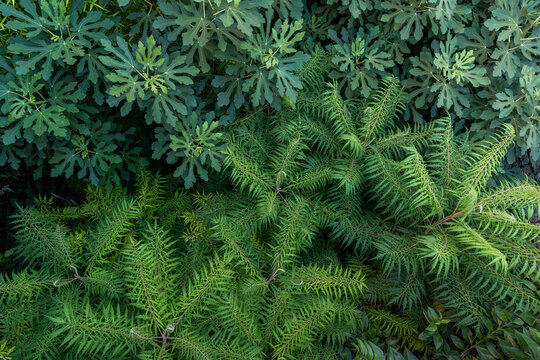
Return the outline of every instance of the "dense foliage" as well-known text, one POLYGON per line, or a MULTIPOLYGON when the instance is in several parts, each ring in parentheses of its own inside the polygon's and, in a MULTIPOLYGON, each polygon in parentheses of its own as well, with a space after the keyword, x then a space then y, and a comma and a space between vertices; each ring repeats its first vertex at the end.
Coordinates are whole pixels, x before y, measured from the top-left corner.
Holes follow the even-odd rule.
POLYGON ((521 155, 540 169, 540 0, 19 0, 0 0, 0 206, 3 214, 12 212, 10 230, 0 230, 15 239, 0 247, 0 359, 480 359, 540 359, 540 225, 536 225, 540 203, 540 187, 508 167, 521 155), (18 201, 32 198, 32 188, 43 193, 22 205, 18 201))
POLYGON ((480 136, 503 123, 512 123, 518 137, 516 151, 509 151, 509 162, 529 149, 532 161, 540 159, 540 128, 538 124, 540 16, 538 0, 457 1, 341 0, 304 1, 300 0, 199 0, 195 1, 101 0, 2 0, 0 30, 0 135, 1 139, 0 164, 18 168, 22 163, 33 169, 36 180, 45 171, 57 176, 87 178, 93 183, 118 184, 139 166, 153 159, 161 159, 174 166, 176 176, 182 176, 188 189, 199 178, 208 180, 208 171, 220 169, 223 156, 222 127, 253 106, 263 105, 278 109, 284 104, 295 103, 302 84, 297 74, 316 49, 323 47, 330 51, 332 67, 330 77, 337 80, 346 98, 367 97, 378 85, 380 79, 390 74, 400 77, 408 90, 407 116, 422 124, 440 111, 450 111, 480 136))
POLYGON ((527 222, 540 198, 540 187, 527 182, 509 182, 488 189, 487 181, 511 144, 513 129, 509 124, 479 143, 455 134, 448 117, 414 128, 397 125, 394 118, 403 110, 401 86, 396 78, 386 79, 368 102, 343 100, 335 84, 324 85, 325 76, 318 71, 303 74, 312 83, 299 93, 296 107, 286 106, 268 113, 264 107, 235 122, 228 135, 226 165, 236 189, 217 184, 213 192, 186 193, 169 181, 141 169, 132 195, 120 187, 111 192, 90 186, 84 204, 56 208, 49 199, 39 199, 36 207, 21 209, 14 218, 21 267, 0 280, 3 337, 15 359, 67 356, 161 359, 179 357, 189 359, 341 359, 348 353, 358 358, 535 358, 540 342, 537 314, 540 309, 538 294, 540 252, 537 247, 540 228, 527 222))

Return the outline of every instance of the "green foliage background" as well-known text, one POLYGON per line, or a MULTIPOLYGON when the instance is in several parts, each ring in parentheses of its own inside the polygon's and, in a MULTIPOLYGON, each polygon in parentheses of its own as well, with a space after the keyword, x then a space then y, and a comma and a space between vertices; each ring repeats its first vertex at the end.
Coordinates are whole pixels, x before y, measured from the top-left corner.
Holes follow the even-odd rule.
POLYGON ((428 125, 405 126, 394 121, 405 110, 398 78, 387 78, 367 101, 343 100, 336 83, 324 84, 327 74, 316 64, 327 55, 321 50, 308 62, 297 104, 268 112, 264 106, 233 122, 228 133, 225 164, 231 182, 217 181, 198 192, 179 191, 178 182, 139 168, 133 191, 123 188, 88 187, 84 201, 67 206, 53 206, 53 198, 38 198, 34 207, 22 208, 12 217, 17 246, 13 251, 14 271, 0 277, 1 324, 7 355, 22 359, 66 356, 159 359, 308 359, 420 359, 533 358, 539 356, 539 226, 528 222, 540 200, 540 186, 515 178, 491 187, 488 183, 514 139, 513 126, 506 124, 480 142, 467 133, 455 136, 450 117, 434 120, 428 125))
POLYGON ((531 223, 540 206, 540 188, 531 181, 512 176, 508 165, 526 153, 534 163, 540 159, 540 0, 314 0, 0 0, 0 167, 31 174, 36 183, 57 176, 70 196, 38 196, 31 207, 20 206, 11 219, 16 246, 0 256, 0 359, 52 358, 231 359, 540 359, 539 226, 531 223))
POLYGON ((340 91, 346 98, 367 97, 378 85, 378 80, 392 73, 401 78, 407 90, 408 106, 404 118, 421 124, 433 116, 450 111, 461 126, 469 127, 481 137, 502 123, 512 123, 518 137, 514 149, 507 154, 510 163, 529 150, 533 162, 540 158, 538 111, 539 89, 539 0, 457 1, 344 0, 298 1, 261 0, 133 1, 96 0, 3 1, 0 48, 0 134, 2 141, 0 163, 17 169, 23 163, 33 169, 37 180, 45 170, 55 176, 87 178, 93 183, 117 184, 132 173, 136 165, 159 159, 174 166, 176 176, 181 176, 189 189, 198 178, 208 180, 208 171, 219 170, 223 157, 221 128, 251 107, 262 105, 277 109, 284 103, 295 103, 301 86, 298 72, 316 49, 322 47, 329 51, 333 68, 330 77, 338 81, 340 91))

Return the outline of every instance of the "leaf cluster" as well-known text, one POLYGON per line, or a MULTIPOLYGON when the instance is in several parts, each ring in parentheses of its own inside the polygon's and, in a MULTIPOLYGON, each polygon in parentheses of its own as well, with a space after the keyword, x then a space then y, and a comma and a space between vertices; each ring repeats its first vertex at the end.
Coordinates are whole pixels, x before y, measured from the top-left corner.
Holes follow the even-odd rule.
POLYGON ((325 84, 325 51, 319 50, 298 76, 304 83, 295 105, 284 103, 278 111, 262 106, 231 124, 227 139, 225 171, 233 184, 213 184, 214 191, 188 193, 177 189, 177 183, 141 168, 132 191, 118 187, 110 191, 90 186, 84 204, 60 208, 41 198, 36 207, 22 208, 14 217, 19 267, 0 279, 1 329, 7 348, 18 358, 49 358, 70 354, 85 357, 113 356, 119 358, 295 359, 300 358, 339 359, 348 353, 359 358, 494 358, 535 356, 538 342, 538 226, 528 222, 540 199, 538 185, 512 180, 493 187, 487 183, 513 141, 513 127, 505 125, 480 142, 465 134, 457 136, 448 117, 421 126, 405 127, 395 121, 405 109, 402 88, 397 78, 386 78, 368 101, 343 99, 336 83, 325 84))
MULTIPOLYGON (((295 106, 268 115, 269 127, 241 122, 230 138, 226 164, 231 170, 232 180, 252 198, 262 227, 294 209, 285 219, 293 219, 293 214, 301 214, 293 202, 298 196, 310 198, 310 212, 314 217, 321 213, 318 223, 325 240, 344 249, 347 258, 363 270, 369 269, 366 296, 368 321, 376 324, 380 334, 397 338, 400 345, 415 351, 426 348, 426 341, 434 341, 435 349, 450 356, 451 352, 469 356, 487 351, 494 357, 503 358, 509 354, 505 340, 499 337, 488 346, 479 340, 487 333, 510 328, 512 341, 521 340, 523 352, 514 352, 524 358, 534 352, 534 339, 537 335, 538 290, 540 254, 538 250, 539 227, 529 222, 540 199, 538 186, 530 182, 512 179, 493 187, 488 183, 513 142, 515 134, 512 125, 505 124, 480 141, 466 133, 456 136, 450 117, 434 120, 428 125, 404 127, 395 120, 404 110, 402 89, 397 78, 387 78, 367 102, 342 99, 337 82, 325 85, 324 74, 310 78, 312 86, 306 85, 295 106), (440 337, 421 335, 424 316, 421 309, 426 309, 434 303, 440 304, 438 309, 453 326, 471 331, 467 341, 471 349, 452 343, 442 350, 440 337), (525 321, 530 328, 523 330, 525 321)), ((371 334, 359 339, 358 346, 376 358, 382 352, 371 334)))
POLYGON ((452 111, 480 137, 504 122, 513 125, 518 138, 506 159, 511 163, 528 150, 533 161, 540 159, 538 117, 538 0, 498 0, 489 4, 455 0, 425 1, 320 0, 316 1, 288 0, 201 0, 193 1, 25 0, 18 2, 4 0, 0 5, 2 37, 0 51, 0 164, 17 169, 23 165, 32 169, 37 180, 45 170, 55 176, 84 178, 112 186, 129 177, 136 167, 152 159, 175 165, 175 172, 189 188, 199 179, 207 180, 209 171, 219 171, 224 157, 222 126, 233 122, 254 107, 263 106, 278 110, 285 103, 296 103, 304 85, 301 76, 303 65, 322 47, 328 50, 332 69, 329 76, 337 81, 339 92, 352 100, 359 92, 365 99, 378 88, 382 79, 393 73, 402 80, 408 91, 405 117, 423 123, 439 111, 452 111))
MULTIPOLYGON (((86 358, 112 357, 120 359, 161 359, 170 358, 197 359, 295 359, 306 354, 323 359, 337 359, 356 329, 360 313, 355 302, 366 288, 365 274, 337 262, 291 261, 290 243, 285 249, 266 247, 261 233, 243 234, 220 214, 221 206, 231 201, 220 194, 192 194, 179 190, 176 183, 142 169, 138 173, 133 193, 119 187, 103 196, 103 188, 89 187, 85 202, 77 206, 59 207, 43 199, 35 207, 23 208, 13 217, 18 243, 16 253, 22 268, 0 277, 1 330, 4 346, 10 356, 20 359, 78 356, 86 358)), ((303 234, 295 233, 287 242, 299 241, 303 234)))

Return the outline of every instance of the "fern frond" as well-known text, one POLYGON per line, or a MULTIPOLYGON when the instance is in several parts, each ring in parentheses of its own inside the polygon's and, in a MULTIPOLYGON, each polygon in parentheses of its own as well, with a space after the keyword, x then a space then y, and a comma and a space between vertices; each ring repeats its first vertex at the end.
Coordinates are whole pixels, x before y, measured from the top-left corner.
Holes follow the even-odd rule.
POLYGON ((296 198, 289 200, 284 208, 283 220, 277 226, 278 231, 274 237, 274 241, 271 247, 273 253, 272 260, 272 264, 274 271, 281 268, 282 269, 288 264, 292 262, 299 253, 302 245, 309 244, 315 232, 315 219, 316 211, 308 205, 307 201, 297 196, 296 198))
POLYGON ((374 151, 374 154, 367 157, 365 165, 365 177, 372 185, 370 189, 371 196, 376 203, 377 208, 382 208, 382 212, 394 217, 398 215, 403 222, 416 222, 420 219, 426 219, 428 215, 423 208, 419 207, 410 208, 410 204, 416 203, 415 199, 414 192, 403 183, 402 173, 404 165, 387 158, 380 153, 374 151))
POLYGON ((131 316, 120 308, 109 305, 102 308, 97 312, 86 302, 80 310, 73 307, 73 302, 65 299, 64 307, 59 313, 50 315, 50 320, 59 326, 57 330, 50 334, 50 338, 62 337, 61 346, 72 350, 79 354, 89 356, 111 356, 120 358, 125 357, 135 356, 138 341, 151 341, 149 337, 139 335, 136 328, 132 326, 134 321, 131 316))
POLYGON ((261 320, 264 325, 264 337, 269 344, 279 340, 279 334, 277 330, 281 325, 287 315, 295 304, 292 300, 294 293, 281 287, 277 287, 273 284, 271 285, 273 300, 264 304, 265 310, 260 315, 261 320))
POLYGON ((101 214, 101 212, 110 210, 117 202, 118 200, 127 196, 127 191, 124 187, 117 186, 112 189, 107 189, 102 186, 98 186, 88 185, 85 191, 85 199, 86 201, 84 206, 88 208, 97 215, 101 214))
POLYGON ((333 126, 335 132, 340 139, 345 140, 345 147, 356 154, 360 153, 363 149, 361 147, 360 142, 357 136, 357 129, 354 123, 346 101, 340 96, 338 86, 336 83, 329 83, 327 91, 323 93, 323 105, 328 119, 333 126))
POLYGON ((446 278, 450 272, 457 272, 459 269, 459 262, 460 251, 456 244, 455 240, 445 231, 441 231, 428 235, 422 235, 417 237, 421 244, 419 251, 423 258, 431 260, 427 263, 430 267, 431 272, 435 273, 437 278, 446 278))
POLYGON ((421 304, 427 293, 424 279, 421 273, 410 272, 410 273, 401 275, 393 278, 393 286, 388 289, 391 295, 391 298, 387 305, 397 304, 401 310, 402 309, 409 311, 420 308, 421 304))
POLYGON ((223 260, 216 257, 214 260, 209 263, 206 267, 202 267, 201 270, 192 274, 191 279, 183 290, 181 295, 176 301, 176 306, 178 314, 174 323, 174 329, 187 317, 193 313, 198 311, 198 307, 202 301, 212 294, 222 291, 226 291, 232 278, 232 271, 225 267, 223 260))
POLYGON ((431 145, 432 152, 429 158, 430 164, 435 180, 444 190, 445 194, 448 194, 450 187, 454 185, 452 182, 457 176, 459 168, 459 156, 457 147, 454 136, 454 131, 451 118, 448 116, 434 121, 435 125, 434 130, 436 132, 435 139, 431 145))
POLYGON ((50 324, 43 315, 49 312, 52 300, 51 295, 43 293, 35 293, 40 297, 19 298, 14 296, 3 303, 0 309, 0 333, 4 339, 17 346, 18 353, 22 352, 26 354, 28 349, 32 355, 34 340, 50 335, 50 324), (28 329, 35 329, 34 333, 29 335, 28 329))
POLYGON ((126 281, 130 289, 128 296, 132 301, 133 306, 137 307, 148 317, 150 323, 154 324, 157 330, 163 331, 166 327, 167 323, 173 321, 170 314, 174 312, 174 304, 170 302, 171 297, 175 297, 177 293, 177 281, 173 270, 179 265, 179 261, 173 256, 172 241, 162 229, 155 222, 146 224, 142 240, 131 237, 124 252, 126 265, 126 281))
MULTIPOLYGON (((330 314, 330 320, 323 328, 319 330, 319 337, 317 343, 324 346, 322 349, 325 354, 331 358, 333 358, 338 354, 343 355, 343 344, 346 344, 358 330, 358 325, 361 319, 363 313, 358 307, 357 303, 351 299, 346 301, 339 301, 334 303, 336 308, 334 312, 330 314)), ((313 344, 310 348, 316 348, 313 344)))
POLYGON ((72 267, 76 267, 76 262, 73 249, 69 243, 67 234, 68 230, 65 226, 50 221, 34 208, 20 208, 18 213, 14 216, 13 227, 16 233, 16 238, 19 244, 18 248, 20 253, 31 265, 36 263, 51 266, 57 270, 66 270, 72 267))
POLYGON ((278 144, 270 157, 271 166, 275 174, 281 174, 279 173, 289 174, 298 169, 301 161, 305 159, 307 147, 305 143, 305 139, 300 127, 293 123, 293 125, 288 125, 292 128, 287 132, 291 133, 291 136, 285 144, 278 144))
POLYGON ((246 270, 247 273, 260 276, 261 272, 257 254, 255 252, 253 245, 246 242, 248 238, 245 233, 243 234, 232 227, 227 225, 227 221, 225 218, 221 217, 215 220, 215 224, 212 229, 216 238, 223 242, 222 250, 225 254, 227 262, 241 267, 246 270))
POLYGON ((315 345, 311 348, 304 352, 300 355, 298 355, 297 359, 302 360, 340 360, 343 356, 343 350, 334 350, 326 346, 320 344, 319 346, 315 345))
POLYGON ((201 338, 201 335, 191 333, 184 329, 181 333, 171 338, 171 342, 173 347, 183 359, 200 360, 232 360, 236 359, 241 360, 255 360, 259 358, 251 354, 242 348, 236 347, 226 344, 218 343, 214 342, 210 339, 201 338))
POLYGON ((367 312, 370 323, 372 323, 382 331, 387 331, 391 334, 400 338, 411 346, 411 348, 422 348, 423 346, 422 342, 418 338, 419 333, 417 324, 413 319, 405 317, 401 317, 384 309, 369 308, 367 312))
POLYGON ((435 216, 440 218, 443 217, 444 210, 443 195, 441 191, 434 182, 429 174, 425 163, 421 155, 417 152, 415 148, 407 148, 408 157, 402 162, 404 174, 403 179, 406 183, 407 187, 414 191, 411 207, 415 209, 425 209, 420 211, 427 213, 427 217, 435 216))
POLYGON ((419 247, 420 241, 406 235, 398 234, 386 234, 381 236, 384 241, 379 241, 374 244, 378 251, 378 255, 374 259, 381 260, 384 271, 388 273, 391 272, 396 271, 398 275, 401 275, 403 271, 406 273, 419 273, 424 267, 424 262, 416 260, 420 258, 419 247))
POLYGON ((340 211, 332 214, 332 217, 329 226, 331 230, 329 237, 332 241, 345 247, 352 247, 355 254, 363 255, 374 251, 373 245, 379 241, 384 241, 383 236, 390 234, 390 231, 368 213, 362 212, 348 220, 340 211))
POLYGON ((403 153, 403 147, 414 147, 418 149, 425 148, 429 143, 433 142, 433 136, 435 132, 432 124, 422 125, 415 124, 414 127, 407 127, 402 130, 398 130, 388 134, 383 137, 374 140, 370 145, 375 148, 381 153, 390 155, 394 157, 397 157, 403 153))
POLYGON ((357 338, 352 345, 355 350, 362 360, 376 360, 385 358, 385 352, 377 345, 371 341, 357 338))
POLYGON ((89 258, 86 272, 90 272, 94 266, 101 264, 109 257, 117 255, 118 250, 123 243, 124 238, 134 224, 139 215, 140 209, 139 205, 133 200, 122 199, 112 208, 110 212, 106 213, 98 223, 88 243, 89 253, 89 258))
POLYGON ((239 184, 241 188, 248 188, 249 192, 255 196, 262 194, 264 191, 273 189, 272 182, 258 164, 251 159, 244 151, 242 146, 231 139, 227 147, 227 156, 224 162, 225 166, 231 170, 231 177, 235 183, 239 184))
POLYGON ((494 265, 497 270, 507 271, 508 267, 508 263, 505 255, 496 247, 474 229, 464 224, 459 225, 455 224, 449 230, 454 234, 454 238, 462 245, 465 250, 472 250, 477 254, 490 260, 489 265, 494 265))
POLYGON ((310 59, 306 62, 302 68, 297 74, 298 78, 302 81, 303 88, 310 91, 315 91, 322 90, 324 86, 325 76, 331 66, 331 59, 329 53, 321 47, 317 46, 311 54, 310 59))
POLYGON ((309 144, 314 145, 315 148, 322 153, 330 153, 328 152, 336 153, 341 151, 342 149, 339 139, 336 138, 334 130, 324 122, 320 116, 302 116, 301 120, 307 136, 309 144))
POLYGON ((469 326, 482 324, 482 320, 485 316, 486 310, 483 303, 486 297, 480 292, 465 279, 457 275, 450 275, 446 281, 436 288, 434 290, 438 298, 448 313, 448 317, 456 322, 457 325, 469 326))
POLYGON ((533 313, 540 311, 540 304, 538 286, 538 282, 535 284, 520 276, 515 275, 510 272, 504 273, 490 267, 488 263, 480 258, 473 256, 467 267, 468 273, 466 280, 471 286, 486 296, 493 298, 495 302, 500 302, 505 304, 509 307, 516 306, 519 311, 529 311, 533 313))
POLYGON ((502 124, 498 132, 494 135, 487 138, 478 144, 464 161, 465 165, 461 180, 466 191, 470 188, 477 190, 483 190, 485 187, 489 178, 493 175, 495 168, 499 165, 513 141, 515 134, 513 125, 508 124, 502 124))
POLYGON ((365 291, 364 299, 370 304, 374 304, 389 303, 392 299, 392 294, 390 290, 394 284, 392 280, 396 276, 393 274, 388 274, 384 272, 376 272, 376 270, 371 269, 371 273, 368 273, 367 283, 367 287, 365 291))
MULTIPOLYGON (((24 342, 20 343, 20 336, 13 358, 17 359, 21 358, 22 359, 28 358, 33 359, 56 359, 62 356, 61 347, 61 342, 59 338, 55 338, 50 336, 58 327, 50 321, 45 320, 40 322, 41 326, 36 332, 24 337, 24 342)), ((73 359, 82 359, 82 356, 72 356, 73 359)), ((25 323, 20 325, 25 326, 25 323)))
POLYGON ((192 205, 192 199, 190 195, 185 190, 181 189, 182 190, 177 190, 172 194, 169 193, 167 197, 158 203, 156 207, 155 212, 160 220, 164 229, 170 229, 178 220, 182 218, 184 214, 190 210, 192 205))
POLYGON ((55 282, 60 279, 44 270, 38 271, 24 270, 17 273, 12 273, 10 278, 8 274, 0 274, 0 301, 6 304, 25 300, 26 301, 37 298, 47 290, 51 290, 54 286, 55 282))
POLYGON ((532 223, 521 221, 508 212, 493 210, 489 211, 475 212, 471 214, 471 218, 480 230, 486 230, 495 235, 502 236, 519 244, 524 244, 530 239, 540 239, 540 226, 532 223))
MULTIPOLYGON (((43 216, 46 219, 54 223, 63 223, 74 220, 79 219, 81 220, 94 218, 97 214, 96 208, 89 204, 88 203, 77 206, 77 204, 71 201, 68 202, 71 206, 55 206, 54 202, 55 196, 38 195, 34 200, 35 206, 43 216)), ((66 201, 68 199, 61 199, 66 201)))
POLYGON ((368 104, 361 119, 361 124, 357 133, 362 135, 362 145, 364 148, 382 134, 384 129, 392 125, 391 121, 400 111, 404 110, 403 99, 403 91, 398 78, 394 77, 391 77, 381 80, 382 85, 375 91, 368 104))
POLYGON ((315 157, 306 157, 306 163, 302 172, 297 172, 288 180, 286 185, 283 190, 286 192, 299 191, 308 191, 313 192, 324 187, 329 182, 333 175, 332 160, 323 157, 319 158, 315 157))
POLYGON ((479 230, 479 232, 491 242, 497 245, 498 248, 504 249, 505 254, 508 255, 509 261, 509 268, 515 272, 517 271, 524 276, 533 277, 537 282, 540 277, 540 273, 538 273, 540 264, 540 249, 532 243, 523 243, 512 241, 501 236, 497 236, 490 232, 479 230))
POLYGON ((480 207, 490 208, 503 210, 508 209, 529 209, 540 204, 540 188, 531 182, 527 181, 523 181, 521 182, 504 182, 496 188, 481 193, 478 199, 477 206, 480 207))
POLYGON ((291 141, 300 134, 302 130, 300 116, 296 110, 289 106, 283 106, 280 110, 272 113, 269 117, 269 122, 265 125, 268 126, 268 131, 262 133, 279 144, 285 144, 291 141))
POLYGON ((137 169, 135 181, 136 197, 141 208, 141 212, 146 213, 146 212, 151 213, 155 211, 153 208, 165 198, 165 190, 166 178, 158 174, 154 174, 148 169, 141 167, 137 169))
POLYGON ((254 348, 251 352, 252 356, 260 355, 263 350, 261 346, 263 342, 262 335, 259 331, 256 320, 258 320, 248 312, 243 305, 249 303, 241 300, 235 295, 231 293, 228 296, 224 295, 223 302, 216 310, 216 315, 219 319, 219 333, 224 334, 220 336, 214 336, 220 341, 235 346, 244 346, 254 348))
POLYGON ((81 278, 81 282, 88 291, 89 293, 101 296, 106 296, 112 299, 120 299, 124 294, 125 289, 123 279, 125 269, 121 269, 118 264, 111 264, 103 268, 95 266, 86 274, 88 275, 81 278))
POLYGON ((268 107, 266 106, 260 106, 247 112, 247 113, 240 117, 237 117, 230 127, 234 128, 240 126, 252 124, 260 124, 263 120, 267 113, 268 107))
POLYGON ((283 328, 279 328, 277 337, 280 341, 273 346, 273 352, 272 359, 275 360, 282 358, 293 359, 291 355, 292 351, 305 350, 315 341, 316 331, 324 326, 329 321, 334 310, 334 306, 331 302, 325 301, 320 301, 303 309, 299 312, 292 315, 284 324, 283 328))
MULTIPOLYGON (((249 156, 259 164, 265 163, 269 157, 271 148, 268 139, 268 134, 262 129, 260 129, 260 124, 250 124, 250 126, 240 126, 231 131, 234 135, 237 142, 242 144, 249 156)), ((260 119, 261 123, 266 119, 260 119)))
POLYGON ((359 158, 353 158, 349 159, 340 159, 334 162, 334 173, 331 175, 334 179, 339 181, 338 189, 344 187, 345 193, 348 195, 353 194, 357 192, 362 188, 363 180, 363 166, 362 168, 363 161, 359 158))
POLYGON ((330 297, 338 298, 342 297, 347 298, 360 296, 366 286, 365 276, 362 272, 349 269, 345 269, 339 266, 332 266, 320 267, 313 265, 309 266, 303 266, 296 269, 287 278, 283 280, 295 288, 301 289, 308 292, 312 292, 330 297))

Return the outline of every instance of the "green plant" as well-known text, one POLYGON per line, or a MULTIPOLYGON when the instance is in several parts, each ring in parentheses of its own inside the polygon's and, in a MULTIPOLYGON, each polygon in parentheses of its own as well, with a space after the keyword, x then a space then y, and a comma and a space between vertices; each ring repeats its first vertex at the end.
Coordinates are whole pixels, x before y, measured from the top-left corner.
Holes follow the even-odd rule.
POLYGON ((391 74, 399 76, 409 91, 405 118, 413 117, 418 124, 433 117, 437 111, 451 111, 480 137, 502 123, 512 123, 518 136, 514 150, 508 152, 507 159, 510 163, 527 151, 534 162, 540 158, 536 145, 538 141, 538 0, 499 0, 495 2, 435 1, 420 0, 407 3, 395 0, 376 1, 328 0, 309 1, 295 0, 199 0, 195 1, 101 0, 24 0, 17 2, 3 0, 0 5, 2 35, 0 39, 0 164, 17 169, 23 164, 33 171, 37 180, 43 172, 112 186, 150 159, 177 164, 176 175, 183 178, 187 187, 193 186, 197 178, 206 179, 209 171, 219 171, 222 159, 223 131, 211 122, 227 125, 254 107, 267 106, 277 110, 284 104, 295 103, 303 85, 300 75, 304 64, 321 46, 329 51, 333 68, 330 73, 347 99, 355 99, 358 92, 366 99, 379 85, 380 80, 391 74), (171 138, 193 138, 192 144, 177 147, 171 138), (70 155, 95 154, 95 160, 79 156, 74 162, 70 155), (111 132, 106 134, 95 127, 99 123, 111 132), (153 154, 136 160, 131 154, 153 154), (116 161, 125 151, 129 154, 124 161, 116 161), (198 113, 197 125, 188 115, 198 113), (204 143, 202 151, 190 151, 204 143), (198 132, 207 129, 204 137, 198 132))
POLYGON ((535 358, 540 355, 537 344, 540 340, 540 332, 538 328, 538 318, 526 313, 518 317, 513 317, 510 312, 501 307, 497 306, 491 309, 491 314, 486 319, 486 331, 475 333, 465 326, 454 327, 450 326, 450 320, 444 318, 444 313, 437 313, 433 308, 428 308, 425 314, 430 324, 419 337, 432 340, 439 357, 452 359, 467 358, 477 358, 482 359, 497 358, 528 359, 535 358))
POLYGON ((88 177, 94 185, 100 181, 111 186, 134 170, 136 164, 145 164, 146 158, 138 160, 132 154, 141 153, 142 149, 134 145, 136 136, 146 134, 141 115, 148 124, 161 124, 155 130, 158 141, 145 145, 154 149, 153 157, 167 154, 167 161, 183 161, 175 174, 184 178, 186 187, 191 187, 196 180, 194 165, 200 178, 208 179, 206 164, 215 170, 221 168, 220 135, 215 124, 202 119, 217 118, 223 125, 243 104, 243 94, 251 93, 253 104, 269 102, 276 107, 280 106, 279 95, 293 99, 300 84, 294 73, 309 57, 294 49, 293 45, 303 38, 301 21, 279 23, 270 31, 272 1, 245 1, 238 3, 216 1, 177 5, 161 1, 159 13, 166 18, 157 18, 155 3, 121 1, 115 6, 102 1, 39 1, 24 0, 16 5, 11 3, 0 4, 0 13, 5 17, 1 27, 9 29, 6 47, 0 49, 0 102, 1 106, 0 123, 3 146, 0 155, 0 164, 8 164, 17 169, 22 161, 35 168, 35 177, 39 178, 42 171, 52 165, 51 175, 82 178, 88 177), (224 66, 243 59, 249 60, 239 68, 228 68, 213 80, 216 89, 222 89, 212 97, 221 108, 216 113, 198 106, 211 87, 208 76, 199 77, 197 87, 193 79, 199 74, 210 71, 205 55, 222 59, 224 66), (194 15, 193 21, 198 22, 199 12, 213 32, 185 33, 191 25, 173 21, 175 16, 185 21, 188 13, 194 15), (172 44, 158 32, 148 35, 149 24, 168 33, 169 40, 175 40, 175 34, 183 34, 183 43, 172 44), (135 117, 135 130, 122 131, 126 116, 135 117), (266 17, 268 29, 255 36, 266 17), (196 108, 202 113, 200 118, 187 117, 196 108), (194 51, 198 51, 198 67, 194 63, 194 51), (260 5, 269 10, 264 17, 260 5), (137 9, 144 13, 122 13, 137 9), (122 23, 113 15, 122 14, 122 23), (237 76, 238 71, 244 72, 240 80, 237 76), (226 109, 233 97, 232 108, 226 109), (135 101, 139 109, 132 109, 135 101), (180 137, 193 141, 179 141, 180 137), (120 106, 119 116, 115 109, 120 106))
POLYGON ((118 183, 139 165, 147 162, 134 155, 142 149, 135 145, 131 135, 135 129, 125 130, 108 112, 100 112, 95 103, 88 103, 88 89, 94 84, 94 99, 99 105, 103 98, 99 90, 98 69, 102 69, 96 58, 95 47, 113 25, 115 21, 103 17, 100 12, 89 12, 80 16, 83 3, 76 0, 69 8, 64 1, 41 2, 37 8, 32 1, 24 0, 16 9, 13 5, 0 4, 0 12, 9 20, 4 25, 19 34, 9 39, 8 52, 0 48, 0 99, 1 107, 0 122, 3 147, 0 151, 0 164, 8 163, 14 168, 19 168, 22 159, 27 166, 34 166, 34 177, 38 179, 47 163, 52 167, 51 174, 55 176, 62 175, 70 178, 75 172, 78 178, 88 177, 92 183, 97 184, 100 179, 109 184, 118 183))
MULTIPOLYGON (((415 351, 428 346, 420 336, 423 317, 421 310, 434 301, 440 303, 447 319, 454 325, 473 331, 472 343, 482 338, 483 332, 493 330, 492 309, 503 306, 511 318, 528 317, 538 312, 539 253, 537 248, 540 227, 529 222, 540 199, 540 189, 530 182, 511 179, 493 188, 488 183, 514 139, 513 126, 505 125, 483 140, 471 140, 468 132, 456 136, 449 116, 411 129, 396 124, 393 119, 403 109, 401 88, 396 78, 383 80, 384 86, 375 93, 368 102, 345 100, 339 95, 337 83, 324 88, 324 75, 311 75, 310 84, 299 96, 295 108, 283 109, 267 118, 268 127, 260 127, 260 119, 240 123, 230 140, 227 165, 232 168, 233 180, 248 191, 256 208, 248 214, 256 214, 267 224, 292 210, 291 216, 302 213, 293 201, 299 192, 305 197, 312 197, 310 211, 313 217, 321 210, 323 215, 317 223, 324 225, 325 240, 346 248, 347 253, 376 274, 369 279, 365 298, 368 316, 380 333, 388 333, 415 351)), ((499 337, 497 356, 505 356, 503 340, 499 337)), ((526 344, 521 342, 524 351, 535 351, 526 344)), ((359 341, 373 341, 373 336, 359 341)))
POLYGON ((326 359, 337 358, 356 327, 358 312, 353 300, 359 296, 365 287, 365 274, 337 264, 323 265, 297 260, 276 269, 274 260, 281 255, 278 249, 259 249, 251 242, 256 238, 236 233, 236 229, 221 216, 206 214, 210 210, 218 210, 224 199, 218 195, 189 195, 182 191, 174 191, 164 178, 151 176, 148 171, 140 171, 133 196, 118 188, 107 197, 101 188, 89 188, 84 204, 61 208, 42 198, 37 207, 22 209, 13 218, 18 241, 17 253, 24 268, 0 279, 1 331, 10 356, 20 359, 68 356, 160 359, 178 357, 186 359, 259 359, 296 358, 307 355, 326 359), (330 328, 339 328, 339 333, 326 331, 330 328))
POLYGON ((296 104, 284 103, 279 111, 261 107, 232 123, 228 134, 225 166, 235 188, 226 182, 209 187, 220 191, 191 194, 175 189, 175 183, 141 169, 132 194, 120 187, 108 192, 101 187, 89 187, 85 204, 56 208, 46 199, 39 200, 34 208, 21 209, 14 219, 20 268, 1 278, 2 333, 16 357, 59 357, 65 352, 76 356, 99 357, 106 353, 119 358, 224 358, 258 359, 299 358, 339 359, 345 352, 362 359, 389 356, 411 358, 482 357, 486 348, 495 357, 533 355, 537 345, 534 315, 538 313, 538 227, 527 222, 539 200, 540 188, 527 182, 507 182, 492 188, 486 183, 512 142, 514 130, 508 124, 481 141, 470 141, 467 133, 455 136, 449 117, 425 125, 405 128, 394 120, 403 109, 401 87, 397 78, 387 78, 368 101, 343 100, 336 84, 324 84, 327 54, 318 50, 298 77, 304 82, 296 104), (450 341, 440 342, 444 334, 450 341))
POLYGON ((362 14, 351 10, 354 20, 343 21, 342 40, 333 35, 330 47, 334 54, 333 61, 341 67, 333 76, 338 79, 346 79, 348 92, 358 88, 365 97, 378 86, 378 79, 390 73, 398 74, 409 91, 407 116, 411 116, 419 123, 434 116, 438 107, 444 111, 453 111, 457 117, 469 123, 472 131, 484 135, 502 123, 511 123, 518 135, 514 150, 507 153, 509 163, 529 150, 531 158, 535 162, 540 159, 540 153, 537 146, 539 133, 538 118, 538 96, 534 94, 538 87, 539 69, 539 2, 535 0, 462 1, 452 0, 429 1, 421 0, 406 2, 396 0, 374 1, 363 2, 362 14))

